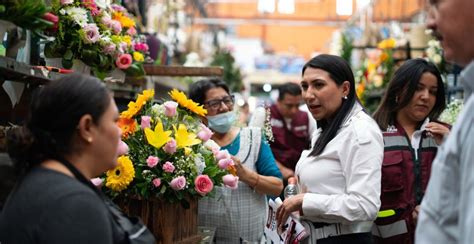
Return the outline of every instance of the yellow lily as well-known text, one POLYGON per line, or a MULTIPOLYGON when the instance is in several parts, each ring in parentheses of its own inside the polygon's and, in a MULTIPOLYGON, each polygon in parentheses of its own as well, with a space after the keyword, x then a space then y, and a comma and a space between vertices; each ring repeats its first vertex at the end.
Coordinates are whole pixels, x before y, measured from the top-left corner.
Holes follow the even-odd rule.
POLYGON ((175 135, 175 137, 177 148, 185 148, 186 152, 186 148, 197 144, 201 143, 201 140, 196 138, 196 134, 195 133, 191 133, 187 131, 187 127, 183 124, 179 124, 178 130, 174 125, 175 135))
POLYGON ((171 139, 170 134, 171 136, 172 131, 164 131, 162 122, 160 121, 155 127, 154 131, 148 128, 145 128, 145 133, 148 143, 158 149, 159 149, 171 139))

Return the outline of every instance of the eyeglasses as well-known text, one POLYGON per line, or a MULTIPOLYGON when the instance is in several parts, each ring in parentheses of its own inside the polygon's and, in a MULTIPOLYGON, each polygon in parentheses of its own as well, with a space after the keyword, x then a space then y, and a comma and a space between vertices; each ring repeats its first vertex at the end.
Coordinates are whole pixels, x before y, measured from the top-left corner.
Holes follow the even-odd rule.
POLYGON ((219 109, 220 108, 222 103, 223 103, 229 108, 233 106, 234 104, 234 95, 230 95, 230 96, 223 97, 222 99, 217 99, 204 102, 205 107, 208 109, 214 110, 214 111, 219 109))

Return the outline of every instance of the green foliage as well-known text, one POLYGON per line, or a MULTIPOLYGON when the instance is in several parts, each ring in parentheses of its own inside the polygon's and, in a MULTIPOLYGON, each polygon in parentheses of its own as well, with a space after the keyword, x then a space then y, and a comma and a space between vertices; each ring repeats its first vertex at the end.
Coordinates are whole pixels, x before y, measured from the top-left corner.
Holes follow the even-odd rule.
POLYGON ((34 32, 41 31, 54 25, 52 23, 42 18, 49 11, 43 0, 8 0, 0 4, 0 19, 4 20, 9 21, 20 27, 31 30, 34 32))
POLYGON ((237 92, 241 91, 243 87, 242 76, 239 68, 235 64, 235 60, 233 56, 230 51, 224 50, 218 50, 215 54, 211 63, 212 66, 219 66, 223 67, 224 71, 223 79, 229 87, 232 92, 237 92))
POLYGON ((341 36, 342 47, 340 56, 350 64, 351 64, 351 59, 353 47, 352 42, 353 41, 351 37, 348 35, 344 33, 341 36))

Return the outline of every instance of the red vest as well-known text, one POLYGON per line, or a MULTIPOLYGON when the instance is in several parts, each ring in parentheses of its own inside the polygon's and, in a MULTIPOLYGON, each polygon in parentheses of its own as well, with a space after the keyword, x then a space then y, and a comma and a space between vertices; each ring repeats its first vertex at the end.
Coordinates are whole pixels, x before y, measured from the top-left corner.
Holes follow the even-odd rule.
POLYGON ((377 218, 375 222, 378 226, 387 226, 401 220, 405 220, 407 230, 404 234, 400 234, 384 239, 376 238, 376 242, 386 244, 392 243, 401 244, 409 244, 414 243, 415 224, 412 217, 412 213, 415 207, 420 204, 426 189, 430 175, 431 169, 431 165, 437 153, 437 145, 435 141, 432 137, 427 136, 427 132, 423 130, 418 150, 415 152, 403 128, 397 124, 396 126, 397 130, 392 132, 383 132, 384 144, 384 157, 382 167, 381 211, 390 209, 395 210, 395 215, 389 217, 377 218), (418 155, 418 159, 415 158, 415 153, 418 155))
POLYGON ((274 141, 269 143, 275 158, 287 168, 294 170, 297 162, 299 159, 302 151, 310 147, 309 122, 308 114, 306 112, 300 111, 291 119, 291 130, 288 130, 286 123, 283 117, 280 113, 276 105, 275 104, 270 107, 271 115, 272 133, 273 131, 274 141))

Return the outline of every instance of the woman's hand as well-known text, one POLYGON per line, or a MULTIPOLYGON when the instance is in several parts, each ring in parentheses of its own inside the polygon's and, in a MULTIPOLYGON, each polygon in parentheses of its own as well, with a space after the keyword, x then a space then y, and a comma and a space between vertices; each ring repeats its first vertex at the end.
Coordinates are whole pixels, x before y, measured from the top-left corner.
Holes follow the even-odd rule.
POLYGON ((420 207, 420 205, 417 205, 413 211, 412 214, 413 220, 416 226, 417 222, 417 219, 419 215, 420 207))
POLYGON ((298 211, 302 209, 302 204, 305 193, 302 194, 298 194, 294 196, 284 200, 284 201, 281 206, 277 209, 276 217, 278 225, 280 229, 283 227, 287 220, 289 216, 292 212, 298 211))
POLYGON ((273 176, 269 176, 261 175, 259 173, 252 170, 241 164, 241 161, 237 158, 231 155, 231 157, 234 162, 234 166, 236 173, 239 178, 239 180, 243 182, 255 190, 256 192, 272 196, 278 196, 281 192, 283 188, 283 183, 281 179, 277 177, 273 176))
POLYGON ((425 128, 429 135, 433 137, 436 143, 439 145, 442 143, 444 137, 448 135, 450 131, 447 127, 439 123, 433 122, 431 122, 427 124, 425 128))
POLYGON ((246 167, 242 165, 240 160, 236 157, 235 156, 231 156, 232 161, 233 159, 234 165, 235 170, 236 168, 237 175, 241 181, 245 181, 244 182, 250 179, 252 175, 253 172, 246 167))

